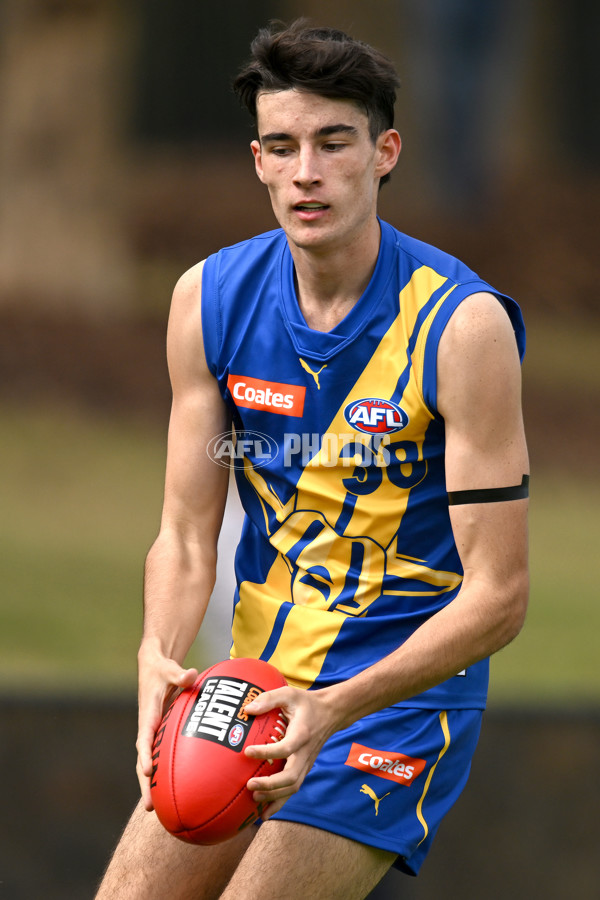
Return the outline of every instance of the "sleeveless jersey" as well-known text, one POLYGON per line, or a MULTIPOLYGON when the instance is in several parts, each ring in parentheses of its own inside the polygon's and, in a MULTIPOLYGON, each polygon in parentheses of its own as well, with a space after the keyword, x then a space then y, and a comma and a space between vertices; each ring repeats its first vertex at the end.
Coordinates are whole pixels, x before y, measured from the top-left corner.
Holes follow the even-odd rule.
MULTIPOLYGON (((450 523, 444 469, 444 423, 436 406, 436 369, 438 342, 452 313, 465 297, 481 290, 494 293, 510 315, 522 357, 525 330, 515 301, 499 294, 460 261, 381 222, 381 243, 376 267, 364 294, 341 322, 327 334, 307 327, 295 294, 293 261, 284 233, 278 229, 225 249, 205 260, 202 286, 203 332, 207 362, 232 413, 236 435, 236 480, 246 516, 235 560, 236 580, 232 655, 260 658, 275 664, 291 685, 317 689, 348 678, 395 650, 428 618, 454 599, 460 587, 463 574, 450 523)), ((489 663, 485 660, 401 705, 435 708, 484 707, 489 663)))

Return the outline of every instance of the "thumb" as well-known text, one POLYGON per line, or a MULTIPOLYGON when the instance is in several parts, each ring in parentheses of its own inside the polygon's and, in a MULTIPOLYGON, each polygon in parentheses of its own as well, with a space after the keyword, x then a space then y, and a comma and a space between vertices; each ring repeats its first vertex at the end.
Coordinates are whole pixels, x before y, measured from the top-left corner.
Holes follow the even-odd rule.
POLYGON ((179 687, 184 688, 191 687, 198 677, 198 670, 194 668, 190 668, 186 669, 181 669, 178 678, 176 682, 179 687))
POLYGON ((166 659, 161 674, 166 683, 183 689, 191 686, 198 677, 198 670, 194 668, 189 668, 185 669, 172 659, 166 659))

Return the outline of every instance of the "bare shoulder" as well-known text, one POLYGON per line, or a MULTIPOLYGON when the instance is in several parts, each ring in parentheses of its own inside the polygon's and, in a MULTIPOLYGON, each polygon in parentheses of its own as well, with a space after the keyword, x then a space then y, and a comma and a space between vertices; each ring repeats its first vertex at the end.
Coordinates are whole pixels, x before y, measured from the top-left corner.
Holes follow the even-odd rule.
POLYGON ((505 308, 495 295, 485 292, 479 292, 471 295, 461 302, 451 317, 440 343, 440 351, 445 352, 460 350, 466 351, 494 343, 507 341, 510 347, 516 349, 516 342, 512 325, 505 308))
POLYGON ((520 384, 520 362, 517 344, 512 324, 503 304, 492 294, 480 292, 467 297, 458 307, 452 316, 440 340, 438 356, 438 401, 443 415, 443 407, 456 398, 457 394, 473 397, 480 393, 481 398, 500 384, 520 384))
POLYGON ((174 288, 170 310, 167 334, 167 354, 172 383, 177 381, 180 376, 193 376, 204 375, 204 348, 202 334, 202 313, 201 309, 202 275, 204 262, 200 262, 182 275, 174 288))
POLYGON ((512 324, 503 304, 490 293, 476 293, 464 300, 453 314, 440 341, 437 373, 439 410, 448 423, 456 419, 471 428, 483 427, 492 411, 498 416, 504 409, 507 415, 520 412, 521 372, 518 348, 512 324))
POLYGON ((201 261, 185 272, 179 279, 174 288, 171 306, 171 315, 181 313, 191 313, 201 306, 202 274, 205 261, 201 261))

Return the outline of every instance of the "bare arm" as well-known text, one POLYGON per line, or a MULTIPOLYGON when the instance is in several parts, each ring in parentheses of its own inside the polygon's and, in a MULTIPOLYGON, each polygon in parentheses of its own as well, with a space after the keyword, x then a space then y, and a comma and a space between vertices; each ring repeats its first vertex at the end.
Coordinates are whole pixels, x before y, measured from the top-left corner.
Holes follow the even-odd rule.
MULTIPOLYGON (((528 595, 527 536, 527 500, 450 506, 450 519, 464 571, 462 586, 455 600, 421 626, 399 650, 343 686, 354 718, 356 701, 351 700, 357 687, 363 695, 364 714, 387 705, 420 693, 502 648, 516 636, 524 621, 528 595), (376 682, 389 680, 386 691, 376 690, 376 682)), ((521 411, 520 366, 512 327, 498 300, 486 294, 477 294, 464 301, 452 318, 440 343, 438 363, 438 406, 446 425, 446 478, 448 491, 501 487, 519 484, 529 468, 521 411)))
POLYGON ((201 330, 201 264, 182 277, 174 291, 168 328, 167 351, 173 395, 169 431, 164 503, 159 534, 146 559, 143 636, 138 656, 139 686, 138 774, 146 807, 151 808, 148 777, 151 773, 151 746, 162 715, 165 702, 176 687, 189 686, 197 675, 196 670, 181 667, 199 629, 215 582, 217 540, 222 520, 228 484, 228 470, 215 464, 208 456, 206 447, 211 438, 230 429, 230 421, 216 383, 206 365, 201 330))
MULTIPOLYGON (((288 795, 297 789, 325 740, 336 731, 370 713, 409 698, 441 682, 500 649, 518 633, 524 620, 528 597, 526 499, 450 507, 451 522, 465 575, 457 598, 421 626, 403 645, 384 659, 345 682, 319 691, 303 692, 286 688, 258 699, 247 711, 258 712, 273 699, 276 705, 284 703, 291 721, 286 737, 276 748, 261 752, 252 750, 252 755, 289 756, 287 767, 279 775, 253 781, 251 787, 275 802, 268 812, 276 811, 288 795)), ((516 485, 529 470, 520 404, 520 366, 512 327, 499 302, 488 294, 476 294, 464 301, 452 318, 440 342, 438 362, 438 406, 445 420, 447 489, 451 491, 516 485)))

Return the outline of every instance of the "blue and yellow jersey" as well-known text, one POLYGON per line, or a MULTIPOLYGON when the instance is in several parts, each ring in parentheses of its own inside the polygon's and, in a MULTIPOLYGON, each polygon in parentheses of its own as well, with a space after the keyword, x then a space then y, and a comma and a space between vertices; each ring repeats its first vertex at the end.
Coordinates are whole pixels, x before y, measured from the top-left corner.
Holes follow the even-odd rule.
MULTIPOLYGON (((246 515, 235 563, 237 586, 235 601, 232 655, 262 658, 276 665, 291 684, 314 689, 348 678, 392 652, 429 617, 450 602, 461 587, 462 569, 450 526, 444 468, 444 423, 436 407, 437 345, 450 316, 464 298, 477 291, 494 292, 511 316, 521 354, 524 348, 524 328, 517 304, 496 292, 459 261, 381 222, 382 238, 376 267, 367 289, 348 315, 329 333, 309 329, 299 309, 294 286, 293 262, 284 233, 278 229, 221 251, 206 260, 203 275, 203 331, 207 361, 232 412, 238 443, 236 478, 246 515)), ((405 704, 420 707, 482 707, 487 693, 488 663, 484 661, 405 704)))

